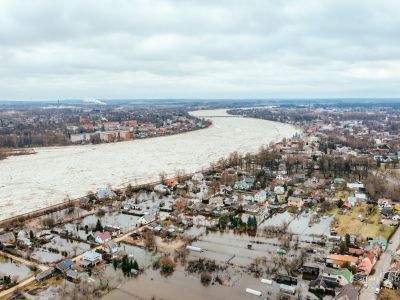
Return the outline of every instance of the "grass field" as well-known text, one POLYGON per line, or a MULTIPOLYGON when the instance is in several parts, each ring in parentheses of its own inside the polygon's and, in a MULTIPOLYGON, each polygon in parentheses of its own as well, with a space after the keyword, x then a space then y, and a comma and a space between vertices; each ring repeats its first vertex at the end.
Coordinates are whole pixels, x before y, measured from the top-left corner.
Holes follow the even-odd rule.
POLYGON ((354 234, 358 234, 364 238, 371 237, 383 236, 387 239, 394 230, 395 228, 387 225, 379 224, 380 218, 379 210, 375 210, 371 215, 367 215, 367 207, 365 204, 358 207, 353 207, 350 211, 343 215, 338 214, 339 209, 337 208, 330 212, 334 215, 336 220, 337 235, 354 234), (362 222, 359 218, 360 213, 365 222, 362 222))

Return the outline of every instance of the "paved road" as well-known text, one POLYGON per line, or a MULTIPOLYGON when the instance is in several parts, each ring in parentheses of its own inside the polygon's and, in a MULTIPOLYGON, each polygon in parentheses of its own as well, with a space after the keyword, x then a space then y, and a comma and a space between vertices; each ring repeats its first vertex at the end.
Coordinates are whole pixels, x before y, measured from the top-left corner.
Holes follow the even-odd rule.
POLYGON ((400 244, 400 226, 393 235, 388 246, 387 250, 383 253, 381 257, 377 262, 374 267, 375 271, 374 275, 368 277, 367 281, 368 285, 368 289, 362 288, 360 294, 360 300, 376 300, 377 296, 375 293, 376 287, 378 287, 382 281, 384 274, 388 269, 390 265, 392 257, 392 253, 396 251, 400 244))

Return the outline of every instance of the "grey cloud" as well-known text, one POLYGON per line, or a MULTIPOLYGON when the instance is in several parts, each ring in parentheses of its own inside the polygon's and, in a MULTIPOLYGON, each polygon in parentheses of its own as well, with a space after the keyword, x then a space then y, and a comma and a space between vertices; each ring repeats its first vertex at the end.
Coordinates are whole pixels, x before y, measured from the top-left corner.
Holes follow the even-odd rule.
POLYGON ((221 1, 153 0, 96 0, 80 1, 40 0, 36 1, 5 0, 0 3, 0 99, 93 97, 102 98, 207 97, 239 98, 244 97, 330 97, 334 96, 353 97, 398 96, 398 84, 400 69, 400 42, 397 36, 400 31, 400 2, 392 0, 381 1, 373 0, 255 0, 251 1, 225 0, 221 1))

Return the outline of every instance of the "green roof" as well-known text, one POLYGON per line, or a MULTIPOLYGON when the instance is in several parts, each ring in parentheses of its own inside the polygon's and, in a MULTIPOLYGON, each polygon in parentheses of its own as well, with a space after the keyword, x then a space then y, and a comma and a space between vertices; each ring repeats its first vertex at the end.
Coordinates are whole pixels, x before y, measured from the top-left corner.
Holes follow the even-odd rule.
POLYGON ((342 178, 335 178, 334 180, 334 184, 345 184, 346 182, 346 180, 342 178))

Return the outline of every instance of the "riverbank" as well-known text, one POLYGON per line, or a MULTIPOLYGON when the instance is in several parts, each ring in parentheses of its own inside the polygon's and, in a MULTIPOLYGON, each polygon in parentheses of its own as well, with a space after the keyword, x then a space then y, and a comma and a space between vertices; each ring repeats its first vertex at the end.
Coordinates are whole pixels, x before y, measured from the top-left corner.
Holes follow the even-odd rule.
MULTIPOLYGON (((130 140, 116 140, 111 142, 91 143, 72 143, 64 145, 41 146, 35 146, 28 148, 0 148, 0 160, 6 159, 11 156, 27 155, 36 154, 38 149, 49 148, 53 148, 53 149, 72 146, 95 145, 105 144, 110 143, 114 143, 127 142, 130 140)), ((173 133, 167 133, 160 135, 153 135, 145 137, 140 137, 134 140, 141 140, 154 138, 161 137, 165 137, 183 134, 193 132, 199 130, 205 129, 211 126, 213 122, 206 122, 202 128, 193 128, 179 132, 173 133)))
POLYGON ((4 148, 0 148, 0 160, 6 159, 6 158, 11 156, 30 155, 34 154, 37 152, 32 148, 14 149, 4 148))

